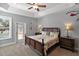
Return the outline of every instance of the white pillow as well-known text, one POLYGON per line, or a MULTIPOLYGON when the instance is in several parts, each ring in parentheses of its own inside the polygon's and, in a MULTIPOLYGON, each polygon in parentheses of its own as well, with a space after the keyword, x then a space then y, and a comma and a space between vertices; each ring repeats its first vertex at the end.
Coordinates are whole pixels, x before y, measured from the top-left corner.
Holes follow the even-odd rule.
POLYGON ((50 36, 50 32, 46 32, 46 35, 49 36, 50 36))
POLYGON ((58 34, 60 34, 56 32, 55 34, 54 32, 54 38, 58 38, 58 34))
POLYGON ((54 32, 50 32, 50 36, 54 36, 54 32))
POLYGON ((50 36, 54 37, 58 37, 58 34, 60 33, 56 32, 50 32, 50 36))
POLYGON ((46 35, 46 32, 42 31, 42 35, 46 35))

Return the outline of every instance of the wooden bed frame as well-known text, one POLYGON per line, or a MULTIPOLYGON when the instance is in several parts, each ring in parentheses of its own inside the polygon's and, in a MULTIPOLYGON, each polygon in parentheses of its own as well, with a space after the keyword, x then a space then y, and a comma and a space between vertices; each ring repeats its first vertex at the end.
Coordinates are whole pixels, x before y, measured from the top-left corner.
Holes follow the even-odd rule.
MULTIPOLYGON (((44 46, 44 39, 42 39, 42 43, 39 42, 33 39, 28 37, 25 35, 25 46, 27 44, 34 49, 35 49, 40 52, 43 56, 45 55, 44 46)), ((49 32, 59 32, 59 33, 58 37, 60 41, 60 28, 44 28, 41 30, 49 32)))

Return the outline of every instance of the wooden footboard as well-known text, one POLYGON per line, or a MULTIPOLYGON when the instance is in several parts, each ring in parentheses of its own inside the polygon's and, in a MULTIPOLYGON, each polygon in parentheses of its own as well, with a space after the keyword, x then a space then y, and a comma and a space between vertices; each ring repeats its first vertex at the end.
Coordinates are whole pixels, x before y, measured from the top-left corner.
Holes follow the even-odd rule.
POLYGON ((44 50, 44 40, 42 38, 42 43, 39 42, 32 39, 33 38, 27 38, 29 37, 25 36, 25 46, 27 44, 31 47, 37 50, 44 56, 45 55, 44 50))

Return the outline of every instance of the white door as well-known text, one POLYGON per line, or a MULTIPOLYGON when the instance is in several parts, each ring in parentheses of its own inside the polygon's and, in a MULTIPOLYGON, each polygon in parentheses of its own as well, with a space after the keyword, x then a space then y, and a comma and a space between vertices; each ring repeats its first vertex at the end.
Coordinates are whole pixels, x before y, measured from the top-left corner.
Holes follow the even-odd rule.
POLYGON ((24 35, 25 37, 26 29, 26 24, 24 23, 16 23, 16 42, 24 42, 25 38, 24 35))

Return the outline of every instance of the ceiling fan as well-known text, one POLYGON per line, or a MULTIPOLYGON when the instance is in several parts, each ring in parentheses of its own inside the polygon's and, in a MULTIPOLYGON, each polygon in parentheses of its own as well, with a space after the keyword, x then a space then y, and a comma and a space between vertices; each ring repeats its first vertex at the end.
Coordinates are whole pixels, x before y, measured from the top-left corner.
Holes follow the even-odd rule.
POLYGON ((42 8, 46 8, 46 5, 42 4, 34 3, 26 3, 32 6, 27 9, 32 9, 32 8, 38 11, 40 11, 40 6, 42 8))

